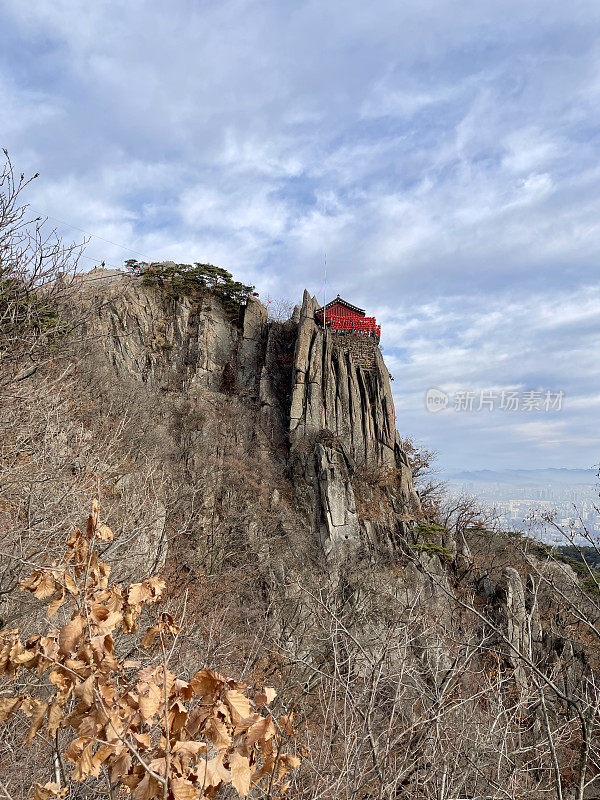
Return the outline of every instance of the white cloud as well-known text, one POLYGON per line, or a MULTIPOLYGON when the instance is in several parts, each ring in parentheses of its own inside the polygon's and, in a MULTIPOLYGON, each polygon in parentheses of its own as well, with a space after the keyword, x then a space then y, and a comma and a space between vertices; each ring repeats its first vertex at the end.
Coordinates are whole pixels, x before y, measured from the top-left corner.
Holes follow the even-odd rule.
POLYGON ((43 173, 30 195, 33 207, 115 243, 92 239, 87 256, 117 262, 133 254, 118 244, 150 257, 219 263, 273 295, 298 296, 303 287, 321 291, 325 251, 330 288, 377 312, 382 322, 398 405, 415 434, 440 437, 435 446, 455 459, 536 459, 543 439, 563 441, 552 457, 573 465, 585 452, 587 410, 595 407, 599 337, 597 266, 600 259, 600 170, 597 150, 600 5, 590 0, 533 2, 478 0, 400 5, 389 0, 291 4, 242 0, 190 4, 186 0, 83 3, 79 0, 42 0, 33 4, 7 0, 0 11, 0 99, 4 110, 0 133, 18 167, 43 173), (465 418, 443 423, 425 414, 421 398, 426 387, 444 382, 449 388, 521 386, 543 382, 567 389, 573 401, 556 428, 514 428, 503 421, 465 418))
POLYGON ((511 132, 503 141, 506 152, 502 160, 503 166, 512 172, 519 173, 529 173, 537 169, 542 168, 562 154, 564 157, 565 143, 551 140, 547 134, 532 127, 511 132))
POLYGON ((23 91, 8 77, 0 73, 0 105, 2 109, 2 136, 7 137, 26 137, 32 128, 39 128, 60 117, 63 113, 59 100, 46 91, 30 90, 23 91))

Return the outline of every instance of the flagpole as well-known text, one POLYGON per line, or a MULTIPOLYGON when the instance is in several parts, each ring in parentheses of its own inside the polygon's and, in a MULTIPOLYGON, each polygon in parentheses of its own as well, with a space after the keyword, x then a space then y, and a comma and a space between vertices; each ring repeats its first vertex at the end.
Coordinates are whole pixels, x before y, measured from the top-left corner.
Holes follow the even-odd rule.
POLYGON ((326 278, 327 256, 325 251, 324 268, 324 295, 323 318, 324 326, 325 330, 324 335, 324 357, 322 362, 324 366, 323 385, 323 397, 324 417, 323 424, 326 428, 327 414, 327 391, 328 375, 327 352, 327 336, 326 313, 326 278))
POLYGON ((326 275, 327 259, 327 255, 325 252, 324 267, 324 295, 323 316, 325 332, 325 347, 327 343, 327 337, 326 314, 326 275))

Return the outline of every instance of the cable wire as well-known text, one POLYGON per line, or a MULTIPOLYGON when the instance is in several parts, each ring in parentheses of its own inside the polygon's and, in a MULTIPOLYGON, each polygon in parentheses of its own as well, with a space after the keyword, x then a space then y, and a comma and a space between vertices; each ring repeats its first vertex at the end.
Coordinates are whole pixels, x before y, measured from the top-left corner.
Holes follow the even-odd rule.
POLYGON ((140 252, 90 232, 73 225, 63 220, 54 217, 50 215, 42 215, 49 219, 83 233, 87 235, 123 249, 140 256, 146 260, 151 261, 146 255, 140 252))

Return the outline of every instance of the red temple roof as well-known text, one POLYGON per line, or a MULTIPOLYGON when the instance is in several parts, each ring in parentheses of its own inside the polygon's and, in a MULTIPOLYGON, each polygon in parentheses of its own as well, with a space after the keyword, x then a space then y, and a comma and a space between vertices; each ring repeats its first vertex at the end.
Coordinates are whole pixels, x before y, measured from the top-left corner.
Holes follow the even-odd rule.
POLYGON ((316 314, 322 314, 324 310, 326 310, 334 306, 339 305, 343 306, 349 309, 362 315, 365 315, 365 310, 358 307, 348 302, 341 298, 339 293, 336 298, 317 310, 316 314))

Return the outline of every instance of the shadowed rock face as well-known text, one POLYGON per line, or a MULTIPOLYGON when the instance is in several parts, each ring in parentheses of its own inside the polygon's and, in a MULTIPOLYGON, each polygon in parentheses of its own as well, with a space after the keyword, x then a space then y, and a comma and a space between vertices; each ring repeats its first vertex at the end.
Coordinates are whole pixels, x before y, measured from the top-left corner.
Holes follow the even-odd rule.
POLYGON ((101 337, 104 354, 120 376, 165 392, 221 392, 223 372, 228 364, 235 369, 237 379, 243 387, 253 388, 260 370, 258 360, 262 355, 267 312, 261 304, 251 299, 240 326, 240 316, 228 314, 218 299, 208 294, 202 297, 171 297, 159 288, 144 286, 140 279, 128 276, 110 276, 87 282, 82 286, 82 301, 91 305, 91 316, 87 328, 88 335, 101 337))

